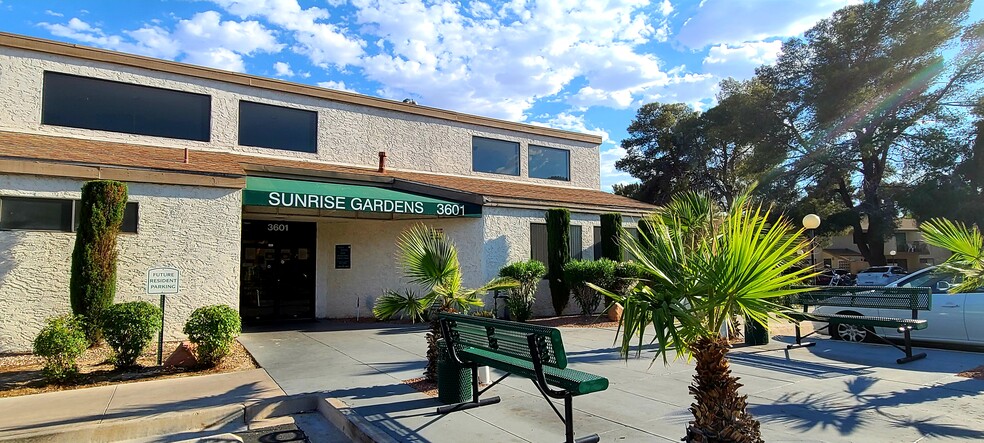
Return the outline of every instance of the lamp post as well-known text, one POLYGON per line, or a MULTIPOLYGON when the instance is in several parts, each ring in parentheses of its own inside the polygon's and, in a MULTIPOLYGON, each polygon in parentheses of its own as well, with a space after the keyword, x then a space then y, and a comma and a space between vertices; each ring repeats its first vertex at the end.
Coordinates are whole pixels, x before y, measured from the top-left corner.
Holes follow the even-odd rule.
POLYGON ((804 228, 808 230, 808 234, 810 242, 811 262, 811 268, 815 268, 814 244, 815 230, 820 225, 821 221, 820 217, 817 215, 812 213, 803 217, 802 222, 804 228))
POLYGON ((890 254, 891 258, 891 265, 897 265, 897 263, 895 259, 897 252, 896 250, 891 250, 889 254, 890 254))

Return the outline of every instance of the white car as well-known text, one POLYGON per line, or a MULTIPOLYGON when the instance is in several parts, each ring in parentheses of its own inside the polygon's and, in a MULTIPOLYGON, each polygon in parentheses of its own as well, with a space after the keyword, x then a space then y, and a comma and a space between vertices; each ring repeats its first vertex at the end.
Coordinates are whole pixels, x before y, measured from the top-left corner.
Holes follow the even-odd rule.
MULTIPOLYGON (((928 328, 912 332, 912 340, 920 341, 961 344, 984 345, 984 287, 972 292, 952 294, 947 292, 954 281, 955 275, 937 272, 931 267, 911 274, 902 279, 888 285, 888 287, 932 287, 932 305, 930 311, 918 311, 919 318, 928 320, 928 328)), ((894 318, 911 318, 911 311, 895 309, 853 308, 820 306, 814 312, 822 314, 841 314, 875 316, 894 318)), ((838 333, 832 338, 853 341, 871 341, 870 329, 841 325, 840 328, 830 328, 838 333)), ((883 337, 892 338, 902 336, 891 328, 875 327, 874 332, 883 337)), ((814 323, 815 329, 825 324, 814 323)))
POLYGON ((862 271, 857 274, 856 283, 859 286, 885 286, 907 275, 906 271, 902 268, 898 266, 874 266, 862 271))

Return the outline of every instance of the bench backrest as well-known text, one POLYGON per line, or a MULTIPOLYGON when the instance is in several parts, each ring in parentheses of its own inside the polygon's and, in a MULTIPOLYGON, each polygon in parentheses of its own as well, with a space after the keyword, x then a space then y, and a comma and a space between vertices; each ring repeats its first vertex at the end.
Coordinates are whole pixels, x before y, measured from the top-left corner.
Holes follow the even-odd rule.
POLYGON ((477 348, 528 361, 532 359, 527 337, 532 334, 536 337, 538 349, 542 363, 563 370, 567 365, 567 358, 559 330, 555 328, 467 315, 440 313, 439 318, 448 324, 456 349, 477 348))
POLYGON ((909 287, 905 288, 860 286, 821 286, 816 290, 791 295, 787 301, 791 304, 800 304, 806 306, 832 306, 866 308, 897 309, 916 311, 923 310, 930 310, 932 302, 932 289, 927 287, 909 287))

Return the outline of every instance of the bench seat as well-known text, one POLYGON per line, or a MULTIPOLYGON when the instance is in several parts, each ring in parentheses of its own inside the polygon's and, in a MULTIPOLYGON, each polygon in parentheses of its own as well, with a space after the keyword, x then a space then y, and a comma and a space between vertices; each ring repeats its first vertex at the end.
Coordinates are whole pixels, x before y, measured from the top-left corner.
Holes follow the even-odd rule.
POLYGON ((838 314, 826 314, 806 313, 795 311, 785 311, 784 314, 793 319, 799 321, 807 321, 828 322, 848 324, 860 326, 881 327, 895 328, 902 327, 907 327, 913 330, 920 330, 928 328, 928 321, 924 319, 898 318, 894 318, 838 314))
MULTIPOLYGON (((548 384, 559 387, 568 391, 573 395, 580 395, 602 391, 608 388, 609 382, 607 378, 567 368, 559 369, 549 366, 543 366, 544 375, 548 384)), ((536 378, 536 373, 532 362, 504 355, 491 351, 468 347, 460 350, 460 354, 479 364, 491 367, 527 378, 536 378)))

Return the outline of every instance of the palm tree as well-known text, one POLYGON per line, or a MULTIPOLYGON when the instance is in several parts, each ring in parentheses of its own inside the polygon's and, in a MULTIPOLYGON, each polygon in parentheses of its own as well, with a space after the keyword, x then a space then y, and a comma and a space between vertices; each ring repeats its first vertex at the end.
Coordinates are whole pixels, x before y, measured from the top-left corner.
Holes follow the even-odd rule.
POLYGON ((953 254, 940 267, 963 277, 962 281, 950 289, 950 292, 956 293, 974 290, 984 286, 984 237, 977 226, 969 227, 961 222, 953 222, 947 219, 937 218, 923 223, 920 228, 927 243, 931 245, 950 250, 953 254))
POLYGON ((419 312, 430 310, 431 330, 427 335, 428 349, 427 353, 428 361, 425 377, 430 380, 436 380, 436 372, 438 351, 437 340, 441 336, 436 312, 465 312, 474 307, 481 307, 484 303, 479 297, 488 291, 518 287, 518 282, 510 278, 497 278, 478 288, 464 288, 463 277, 456 249, 453 243, 443 232, 422 224, 416 224, 402 233, 398 239, 398 262, 408 282, 425 288, 426 294, 415 300, 409 291, 405 296, 395 293, 389 293, 379 298, 374 308, 376 318, 385 319, 404 311, 412 318, 419 312))
POLYGON ((747 396, 738 395, 739 380, 731 374, 727 357, 730 344, 721 333, 732 312, 741 312, 745 317, 764 325, 783 308, 776 300, 781 297, 803 291, 792 287, 811 277, 809 269, 795 269, 794 265, 809 256, 808 246, 801 234, 790 222, 751 202, 747 195, 737 200, 729 212, 721 213, 706 194, 689 192, 675 196, 669 204, 650 216, 652 229, 641 232, 638 241, 630 235, 623 236, 623 245, 640 267, 641 281, 631 292, 622 296, 601 290, 609 297, 622 304, 624 309, 619 329, 622 355, 627 358, 633 344, 637 345, 637 357, 650 330, 659 346, 656 356, 668 364, 670 350, 679 358, 696 361, 696 373, 689 389, 695 400, 690 409, 695 419, 689 423, 686 440, 698 442, 761 442, 759 423, 745 411, 747 396))

